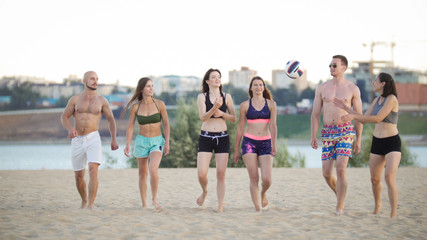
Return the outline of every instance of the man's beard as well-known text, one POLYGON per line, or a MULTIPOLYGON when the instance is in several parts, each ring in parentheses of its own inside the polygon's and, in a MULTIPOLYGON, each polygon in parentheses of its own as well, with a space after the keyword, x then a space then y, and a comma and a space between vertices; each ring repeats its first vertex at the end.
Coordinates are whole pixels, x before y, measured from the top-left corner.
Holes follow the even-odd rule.
POLYGON ((90 87, 87 83, 86 86, 88 89, 95 91, 96 90, 98 89, 96 88, 90 87))

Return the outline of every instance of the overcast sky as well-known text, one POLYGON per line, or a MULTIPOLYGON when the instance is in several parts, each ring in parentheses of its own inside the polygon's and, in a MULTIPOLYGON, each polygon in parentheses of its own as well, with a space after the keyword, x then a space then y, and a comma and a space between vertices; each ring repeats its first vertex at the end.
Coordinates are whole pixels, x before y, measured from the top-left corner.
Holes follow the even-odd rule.
MULTIPOLYGON (((246 66, 257 71, 264 79, 269 80, 273 69, 283 69, 287 60, 298 59, 307 71, 308 79, 313 82, 329 79, 328 65, 333 54, 344 54, 351 62, 370 59, 370 48, 362 45, 377 42, 395 42, 394 60, 397 66, 417 70, 427 71, 427 0, 351 0, 302 0, 296 1, 274 0, 255 1, 249 0, 218 0, 214 1, 192 0, 156 0, 152 1, 136 0, 75 0, 71 1, 51 0, 0 0, 0 76, 19 75, 41 77, 58 82, 72 73, 81 78, 85 70, 97 71, 101 83, 113 83, 119 80, 122 85, 135 86, 139 78, 150 75, 165 75, 170 74, 202 76, 210 67, 222 70, 224 81, 228 81, 228 71, 246 66)), ((374 47, 374 60, 391 60, 391 50, 385 44, 374 47)))

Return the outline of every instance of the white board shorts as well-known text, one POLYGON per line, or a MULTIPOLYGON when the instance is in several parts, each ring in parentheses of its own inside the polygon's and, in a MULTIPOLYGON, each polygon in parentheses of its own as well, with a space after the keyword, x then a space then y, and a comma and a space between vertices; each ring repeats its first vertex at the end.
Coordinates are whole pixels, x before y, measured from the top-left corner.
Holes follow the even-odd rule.
POLYGON ((98 131, 93 132, 83 136, 79 136, 72 138, 71 142, 71 146, 72 164, 74 171, 80 171, 86 168, 87 163, 96 163, 101 164, 102 153, 101 144, 101 140, 100 135, 98 131))

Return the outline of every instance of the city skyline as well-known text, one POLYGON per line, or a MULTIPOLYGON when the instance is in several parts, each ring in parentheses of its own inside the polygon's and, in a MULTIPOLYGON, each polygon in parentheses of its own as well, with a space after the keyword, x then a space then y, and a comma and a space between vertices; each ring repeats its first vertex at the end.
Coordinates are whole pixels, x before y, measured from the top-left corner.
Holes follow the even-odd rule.
MULTIPOLYGON (((85 71, 92 70, 97 71, 101 83, 113 84, 118 80, 122 86, 135 86, 139 78, 146 76, 158 76, 174 74, 184 76, 196 76, 201 78, 208 68, 221 69, 224 82, 228 82, 228 72, 246 66, 257 71, 264 79, 270 80, 274 69, 283 69, 288 60, 297 58, 307 70, 309 82, 329 79, 328 65, 333 54, 344 54, 351 63, 370 60, 370 47, 363 47, 374 41, 395 42, 394 61, 396 66, 412 70, 427 71, 427 17, 423 13, 427 8, 427 1, 418 0, 402 1, 334 1, 330 0, 322 1, 307 0, 292 2, 273 0, 260 3, 256 1, 216 1, 211 4, 201 1, 186 0, 182 1, 81 1, 66 2, 49 0, 34 1, 24 0, 3 0, 0 4, 0 28, 3 34, 0 40, 0 76, 19 75, 41 77, 58 83, 73 73, 81 78, 85 71)), ((374 60, 391 60, 390 47, 378 45, 374 50, 374 60)))

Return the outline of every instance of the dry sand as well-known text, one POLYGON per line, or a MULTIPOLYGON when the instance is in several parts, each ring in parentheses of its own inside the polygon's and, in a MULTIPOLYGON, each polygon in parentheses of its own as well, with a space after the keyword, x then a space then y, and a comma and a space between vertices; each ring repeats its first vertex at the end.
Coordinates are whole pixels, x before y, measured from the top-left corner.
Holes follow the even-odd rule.
MULTIPOLYGON (((227 169, 227 186, 224 213, 220 214, 216 213, 216 190, 215 169, 209 169, 209 190, 206 208, 198 208, 195 202, 201 191, 197 180, 196 169, 160 169, 159 201, 163 206, 163 210, 157 211, 152 209, 142 210, 137 181, 137 169, 111 170, 100 170, 99 176, 100 182, 98 193, 95 203, 96 212, 78 209, 80 201, 74 182, 74 173, 70 170, 0 171, 0 239, 170 239, 427 239, 426 203, 427 195, 427 168, 400 168, 397 174, 399 197, 398 219, 392 221, 389 217, 390 208, 384 178, 382 191, 383 211, 378 215, 369 214, 373 209, 373 199, 370 183, 369 168, 348 168, 349 186, 345 203, 345 215, 337 217, 335 213, 335 196, 324 181, 320 169, 299 169, 277 168, 273 171, 273 184, 268 193, 270 204, 268 209, 261 214, 255 214, 249 192, 249 180, 245 169, 227 169)), ((147 198, 151 198, 150 191, 147 198)))

